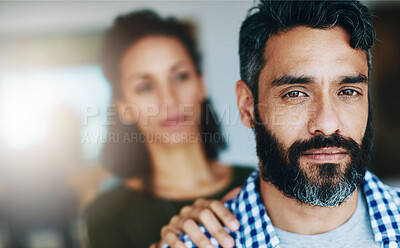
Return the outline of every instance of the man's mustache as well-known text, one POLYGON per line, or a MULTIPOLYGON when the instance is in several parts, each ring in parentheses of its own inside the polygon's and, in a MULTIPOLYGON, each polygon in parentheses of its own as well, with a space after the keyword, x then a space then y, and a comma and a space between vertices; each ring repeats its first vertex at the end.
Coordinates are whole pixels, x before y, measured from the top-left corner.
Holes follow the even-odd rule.
POLYGON ((310 150, 315 149, 334 147, 345 149, 349 154, 353 153, 361 148, 359 144, 351 138, 340 135, 336 133, 328 136, 320 135, 311 138, 307 140, 297 141, 291 145, 289 149, 288 148, 288 153, 290 158, 297 157, 297 158, 302 154, 310 150))

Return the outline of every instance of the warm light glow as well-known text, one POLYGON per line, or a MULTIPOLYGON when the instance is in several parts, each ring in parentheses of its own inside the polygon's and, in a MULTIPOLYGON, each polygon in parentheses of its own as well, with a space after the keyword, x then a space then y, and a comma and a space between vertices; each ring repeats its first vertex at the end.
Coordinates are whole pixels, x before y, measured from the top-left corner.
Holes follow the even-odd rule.
POLYGON ((83 155, 85 160, 92 160, 97 159, 103 145, 99 137, 105 136, 107 130, 106 121, 106 110, 111 98, 111 90, 104 78, 98 65, 88 65, 79 67, 35 70, 28 72, 8 73, 0 79, 0 140, 12 149, 22 149, 45 142, 47 138, 55 134, 49 132, 63 132, 67 135, 69 123, 59 123, 57 127, 49 126, 54 115, 54 111, 58 111, 61 105, 74 112, 78 118, 82 118, 82 123, 77 123, 77 128, 81 129, 83 155), (88 107, 94 107, 96 114, 87 113, 88 107), (87 136, 91 138, 90 143, 86 142, 87 136))
POLYGON ((47 123, 47 119, 50 112, 56 105, 57 93, 52 83, 32 75, 33 76, 9 76, 4 78, 1 82, 0 98, 1 114, 0 121, 1 125, 0 134, 4 142, 12 148, 21 149, 40 143, 46 138, 48 128, 47 123))

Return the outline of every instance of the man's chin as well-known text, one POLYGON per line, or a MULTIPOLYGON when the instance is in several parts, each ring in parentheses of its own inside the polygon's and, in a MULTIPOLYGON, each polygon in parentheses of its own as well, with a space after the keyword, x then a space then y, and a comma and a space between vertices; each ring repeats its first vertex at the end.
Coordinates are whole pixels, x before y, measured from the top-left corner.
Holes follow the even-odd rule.
POLYGON ((357 188, 358 184, 355 179, 349 178, 348 171, 350 164, 346 163, 340 163, 336 164, 332 163, 326 163, 322 164, 308 164, 305 170, 300 169, 301 176, 295 181, 296 186, 292 187, 293 191, 289 194, 300 203, 324 207, 334 207, 339 205, 348 199, 354 192, 357 188))
POLYGON ((299 161, 300 166, 300 170, 306 175, 309 182, 319 184, 317 183, 335 185, 339 183, 344 180, 345 175, 346 171, 350 165, 350 163, 346 161, 347 162, 335 163, 303 163, 299 161))

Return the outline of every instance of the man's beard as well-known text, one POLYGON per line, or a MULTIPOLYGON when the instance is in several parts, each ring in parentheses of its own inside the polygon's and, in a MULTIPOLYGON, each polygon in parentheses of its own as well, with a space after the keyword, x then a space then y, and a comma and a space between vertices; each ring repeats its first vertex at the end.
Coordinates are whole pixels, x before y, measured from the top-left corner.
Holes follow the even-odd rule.
POLYGON ((329 136, 318 135, 308 140, 297 141, 291 145, 287 151, 284 150, 283 146, 266 128, 260 119, 257 107, 255 113, 254 129, 256 138, 257 148, 257 154, 260 160, 260 164, 261 176, 264 181, 270 182, 288 197, 296 199, 298 202, 308 204, 325 207, 333 207, 341 204, 362 184, 367 166, 371 159, 371 155, 373 134, 372 122, 369 117, 367 126, 361 146, 351 138, 347 138, 339 134, 333 134, 329 136), (350 157, 349 161, 340 164, 332 163, 316 164, 312 163, 302 167, 299 162, 301 155, 312 149, 319 149, 325 147, 337 147, 346 150, 350 157))

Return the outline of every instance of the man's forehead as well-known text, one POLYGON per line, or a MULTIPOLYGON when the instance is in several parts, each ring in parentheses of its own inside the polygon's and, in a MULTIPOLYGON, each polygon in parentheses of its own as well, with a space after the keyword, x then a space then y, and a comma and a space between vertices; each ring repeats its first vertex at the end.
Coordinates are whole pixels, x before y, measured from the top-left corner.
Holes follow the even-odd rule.
POLYGON ((280 32, 271 36, 267 41, 265 49, 265 53, 266 57, 272 56, 274 51, 283 49, 286 50, 292 50, 296 49, 300 47, 304 53, 309 53, 314 51, 317 49, 321 49, 327 46, 334 48, 338 45, 346 45, 349 49, 353 49, 350 45, 350 35, 342 27, 338 26, 330 28, 313 28, 305 26, 298 26, 285 31, 280 32))
POLYGON ((367 58, 365 52, 360 49, 355 49, 350 46, 348 33, 340 27, 336 27, 327 29, 315 29, 301 26, 273 36, 267 41, 264 54, 265 66, 262 70, 260 76, 260 80, 265 81, 271 81, 283 75, 290 75, 306 77, 322 80, 323 77, 332 80, 339 80, 339 77, 343 77, 356 76, 360 74, 364 75, 368 75, 368 67, 367 58))

